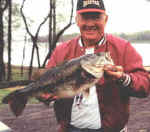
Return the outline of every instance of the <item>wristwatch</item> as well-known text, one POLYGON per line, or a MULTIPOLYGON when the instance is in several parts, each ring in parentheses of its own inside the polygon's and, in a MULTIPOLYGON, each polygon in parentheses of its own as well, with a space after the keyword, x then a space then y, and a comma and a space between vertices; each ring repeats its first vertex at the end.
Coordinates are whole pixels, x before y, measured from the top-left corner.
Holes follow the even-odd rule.
POLYGON ((125 86, 123 87, 127 87, 131 82, 131 78, 130 75, 129 75, 125 73, 123 73, 121 77, 121 79, 120 77, 117 81, 119 84, 125 86))

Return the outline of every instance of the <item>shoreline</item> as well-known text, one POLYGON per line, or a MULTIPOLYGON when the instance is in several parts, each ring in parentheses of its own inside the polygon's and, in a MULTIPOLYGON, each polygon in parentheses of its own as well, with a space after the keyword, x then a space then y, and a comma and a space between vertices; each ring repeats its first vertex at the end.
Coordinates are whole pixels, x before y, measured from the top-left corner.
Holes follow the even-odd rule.
MULTIPOLYGON (((19 69, 20 67, 20 70, 22 66, 16 65, 11 64, 13 65, 10 66, 14 69, 19 69)), ((23 69, 28 70, 29 70, 29 66, 23 66, 23 69)), ((8 65, 9 64, 5 63, 5 69, 7 69, 8 65)), ((35 69, 40 69, 38 67, 32 66, 34 70, 35 69)))

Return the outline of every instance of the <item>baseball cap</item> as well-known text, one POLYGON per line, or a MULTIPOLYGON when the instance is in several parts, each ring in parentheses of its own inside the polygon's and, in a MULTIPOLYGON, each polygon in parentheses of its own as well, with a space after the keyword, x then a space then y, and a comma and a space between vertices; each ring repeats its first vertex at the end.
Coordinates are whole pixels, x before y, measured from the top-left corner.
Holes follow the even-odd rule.
POLYGON ((77 3, 77 13, 93 12, 96 12, 105 13, 105 9, 103 0, 78 0, 77 3))

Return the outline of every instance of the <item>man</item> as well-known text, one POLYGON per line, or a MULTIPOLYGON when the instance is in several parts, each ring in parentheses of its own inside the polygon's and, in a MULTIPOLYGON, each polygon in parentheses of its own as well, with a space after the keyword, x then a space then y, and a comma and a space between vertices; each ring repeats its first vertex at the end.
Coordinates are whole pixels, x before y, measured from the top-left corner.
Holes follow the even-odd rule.
POLYGON ((141 57, 135 50, 128 41, 119 38, 105 33, 104 31, 107 21, 108 17, 106 14, 104 4, 102 0, 78 0, 77 4, 77 8, 76 23, 80 30, 81 36, 77 37, 56 47, 47 65, 47 69, 53 67, 65 61, 85 54, 101 52, 109 52, 114 63, 114 65, 107 65, 104 67, 105 73, 103 78, 99 80, 96 86, 91 87, 88 92, 86 91, 74 97, 74 99, 64 99, 56 100, 54 106, 56 116, 59 126, 59 132, 125 132, 124 128, 128 121, 129 115, 129 97, 132 96, 141 98, 145 97, 149 94, 149 90, 150 84, 149 85, 148 73, 144 69, 142 65, 142 61, 141 57))

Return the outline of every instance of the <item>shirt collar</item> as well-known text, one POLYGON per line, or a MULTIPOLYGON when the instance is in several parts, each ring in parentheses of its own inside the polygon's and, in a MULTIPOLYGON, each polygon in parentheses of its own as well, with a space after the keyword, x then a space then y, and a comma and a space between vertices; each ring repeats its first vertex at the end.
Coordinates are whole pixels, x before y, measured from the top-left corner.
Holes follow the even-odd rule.
MULTIPOLYGON (((106 35, 105 34, 99 42, 98 45, 99 46, 103 44, 105 44, 106 40, 106 35)), ((83 46, 83 44, 81 40, 81 38, 80 36, 78 43, 79 41, 79 44, 82 48, 83 46)))

